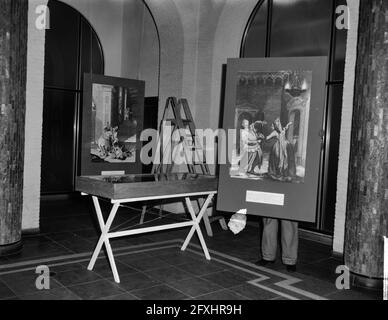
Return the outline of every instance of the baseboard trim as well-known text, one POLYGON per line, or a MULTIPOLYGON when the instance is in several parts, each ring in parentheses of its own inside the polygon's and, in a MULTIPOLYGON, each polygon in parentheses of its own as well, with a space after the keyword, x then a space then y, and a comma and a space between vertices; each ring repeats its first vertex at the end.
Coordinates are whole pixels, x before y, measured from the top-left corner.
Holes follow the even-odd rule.
POLYGON ((81 197, 81 194, 79 193, 74 192, 72 193, 53 194, 41 194, 40 199, 42 201, 52 201, 65 200, 69 200, 69 199, 81 197))
POLYGON ((299 231, 300 237, 306 240, 308 240, 320 243, 325 245, 332 246, 333 240, 333 236, 317 232, 300 228, 299 231))
POLYGON ((333 258, 340 259, 342 260, 344 256, 344 254, 340 252, 334 251, 332 251, 332 254, 333 258))
POLYGON ((40 228, 30 228, 32 229, 28 229, 22 230, 22 235, 35 235, 40 233, 40 228))
POLYGON ((350 270, 351 280, 351 284, 353 287, 357 287, 366 289, 371 290, 383 290, 384 283, 384 279, 382 278, 376 278, 358 274, 351 271, 350 270))
POLYGON ((23 244, 22 245, 22 240, 19 240, 18 242, 10 244, 4 245, 0 245, 0 257, 9 256, 15 255, 15 254, 19 253, 22 248, 23 244))
MULTIPOLYGON (((299 230, 299 234, 300 238, 311 241, 317 242, 325 245, 332 246, 333 240, 333 236, 313 231, 300 228, 299 230)), ((258 227, 260 225, 258 221, 248 221, 247 224, 251 226, 258 227)))

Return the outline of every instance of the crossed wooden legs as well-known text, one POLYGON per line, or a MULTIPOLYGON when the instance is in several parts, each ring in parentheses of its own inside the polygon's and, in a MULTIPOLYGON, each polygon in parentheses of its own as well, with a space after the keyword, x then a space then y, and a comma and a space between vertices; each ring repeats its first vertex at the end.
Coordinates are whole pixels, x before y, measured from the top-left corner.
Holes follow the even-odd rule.
POLYGON ((140 229, 113 233, 109 233, 109 230, 117 213, 120 203, 114 203, 106 223, 105 224, 100 205, 97 197, 93 195, 93 202, 95 207, 98 220, 101 231, 101 235, 94 251, 87 269, 92 271, 103 245, 105 245, 109 261, 113 274, 115 282, 120 284, 120 279, 115 262, 111 246, 109 241, 110 237, 119 237, 133 234, 137 234, 183 227, 191 226, 191 229, 185 240, 181 250, 185 251, 195 232, 197 233, 201 245, 207 260, 211 259, 204 239, 200 227, 200 223, 205 213, 207 208, 214 196, 214 194, 209 194, 198 215, 196 215, 189 197, 185 197, 186 204, 188 208, 192 221, 186 222, 176 223, 169 225, 165 225, 158 227, 142 228, 140 229))
POLYGON ((210 194, 207 198, 199 212, 197 216, 196 215, 191 202, 190 198, 187 197, 185 198, 186 204, 190 214, 193 221, 193 225, 181 249, 182 251, 186 250, 187 247, 190 241, 193 236, 195 231, 196 231, 206 258, 207 260, 211 259, 204 239, 200 228, 200 222, 202 218, 205 213, 208 206, 212 200, 214 194, 210 194))
MULTIPOLYGON (((206 230, 208 236, 212 238, 213 234, 211 223, 216 222, 214 221, 219 221, 220 224, 223 230, 227 231, 228 229, 226 222, 224 217, 220 216, 213 217, 206 212, 203 215, 203 219, 206 230)), ((140 219, 140 224, 143 224, 145 219, 145 215, 147 210, 147 206, 145 204, 142 208, 142 211, 140 219)), ((159 215, 162 216, 162 204, 159 211, 159 215)), ((200 206, 200 202, 197 200, 198 205, 200 206)))
POLYGON ((93 196, 93 202, 95 207, 98 220, 100 227, 102 233, 93 254, 90 262, 87 269, 92 270, 93 269, 98 256, 102 248, 102 245, 105 244, 106 249, 108 256, 109 261, 114 277, 115 282, 120 283, 120 279, 117 270, 111 247, 109 240, 108 233, 120 205, 119 203, 115 203, 112 208, 106 223, 105 225, 99 202, 97 197, 93 196))

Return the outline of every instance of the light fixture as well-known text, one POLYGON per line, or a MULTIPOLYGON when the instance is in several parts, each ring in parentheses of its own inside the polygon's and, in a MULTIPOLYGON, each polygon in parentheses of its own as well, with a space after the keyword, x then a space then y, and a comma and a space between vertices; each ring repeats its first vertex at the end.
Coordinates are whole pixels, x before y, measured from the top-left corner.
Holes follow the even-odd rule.
POLYGON ((293 97, 297 97, 301 95, 303 93, 307 91, 308 87, 308 85, 306 79, 301 79, 301 77, 297 72, 293 72, 289 77, 289 78, 284 87, 284 90, 288 93, 293 97))

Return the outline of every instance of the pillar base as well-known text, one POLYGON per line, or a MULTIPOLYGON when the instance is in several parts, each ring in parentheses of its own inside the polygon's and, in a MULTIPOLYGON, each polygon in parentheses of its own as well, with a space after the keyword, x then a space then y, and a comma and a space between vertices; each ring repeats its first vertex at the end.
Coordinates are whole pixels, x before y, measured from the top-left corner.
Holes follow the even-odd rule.
POLYGON ((0 257, 5 256, 16 254, 22 249, 22 242, 21 240, 17 242, 7 245, 0 245, 0 257))
POLYGON ((377 278, 369 277, 358 274, 351 272, 350 273, 350 277, 351 285, 355 287, 358 287, 370 290, 383 290, 383 285, 384 279, 382 278, 377 278))

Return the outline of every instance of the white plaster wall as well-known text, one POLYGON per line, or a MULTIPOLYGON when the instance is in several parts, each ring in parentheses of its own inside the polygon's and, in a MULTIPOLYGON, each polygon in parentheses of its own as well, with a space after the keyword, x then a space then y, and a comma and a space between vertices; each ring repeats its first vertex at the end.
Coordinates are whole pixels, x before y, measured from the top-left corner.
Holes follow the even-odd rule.
POLYGON ((256 0, 230 0, 226 3, 219 21, 215 37, 214 49, 212 67, 212 77, 211 84, 212 88, 211 97, 211 108, 209 113, 210 125, 213 128, 217 128, 221 116, 220 114, 220 100, 221 96, 220 91, 221 85, 222 65, 227 63, 227 58, 235 58, 239 57, 240 47, 246 25, 251 14, 257 2, 256 0))
POLYGON ((123 22, 122 45, 122 77, 125 77, 138 80, 141 61, 141 47, 143 30, 144 12, 144 6, 142 2, 138 0, 129 0, 124 2, 123 13, 123 22))
MULTIPOLYGON (((213 87, 212 85, 213 67, 213 59, 217 44, 215 43, 215 39, 218 29, 218 25, 223 22, 220 19, 225 9, 227 10, 227 5, 228 1, 212 1, 200 0, 200 14, 198 26, 198 40, 197 47, 198 55, 196 68, 197 68, 195 83, 196 84, 196 88, 194 104, 196 109, 195 112, 198 127, 204 129, 211 128, 215 129, 218 124, 212 124, 210 117, 211 111, 215 106, 213 105, 211 100, 213 87)), ((246 21, 243 22, 237 18, 234 22, 235 28, 239 28, 240 23, 245 25, 246 21)))
MULTIPOLYGON (((226 59, 230 57, 238 57, 242 38, 247 21, 257 2, 257 0, 147 0, 146 1, 154 15, 160 34, 162 55, 160 68, 161 72, 159 118, 160 120, 166 98, 170 96, 184 97, 188 99, 196 124, 197 128, 218 128, 220 110, 222 64, 226 63, 226 59)), ((175 209, 170 205, 167 210, 176 211, 182 211, 183 207, 179 206, 175 209)))
POLYGON ((193 2, 193 0, 145 0, 155 18, 155 21, 159 31, 160 43, 160 76, 159 99, 159 120, 162 116, 163 108, 166 100, 168 97, 173 96, 181 97, 182 95, 183 72, 184 66, 183 62, 184 58, 184 36, 182 19, 177 6, 175 2, 193 2))
POLYGON ((44 51, 45 31, 36 29, 35 23, 37 16, 34 11, 38 5, 47 4, 47 0, 29 0, 28 30, 27 74, 26 97, 26 111, 25 134, 24 176, 23 199, 22 230, 39 228, 40 189, 41 155, 42 133, 43 95, 44 65, 44 51))
POLYGON ((142 59, 141 60, 139 72, 139 79, 146 81, 145 93, 147 97, 152 96, 159 96, 159 85, 160 77, 159 70, 160 62, 159 55, 160 45, 159 41, 156 27, 151 15, 148 10, 144 5, 143 10, 144 13, 143 18, 142 41, 140 50, 142 59))
POLYGON ((160 118, 166 98, 170 96, 184 97, 188 99, 198 128, 218 128, 222 65, 230 57, 238 57, 243 33, 247 22, 257 2, 256 0, 146 0, 155 18, 160 35, 162 56, 161 61, 160 107, 159 114, 160 118))
POLYGON ((145 93, 146 97, 154 96, 158 96, 159 88, 159 41, 156 28, 151 15, 142 0, 124 0, 123 16, 122 51, 122 71, 121 76, 125 78, 144 80, 146 83, 145 93))
POLYGON ((337 196, 335 220, 335 225, 333 245, 333 251, 337 253, 343 253, 344 249, 344 242, 347 198, 348 176, 351 136, 355 78, 355 71, 357 55, 358 32, 359 6, 360 0, 348 0, 349 14, 349 26, 347 43, 345 73, 341 127, 339 157, 337 183, 337 196))
MULTIPOLYGON (((183 40, 182 82, 182 90, 181 97, 185 97, 188 101, 190 105, 193 105, 195 97, 196 87, 196 82, 198 59, 198 51, 199 31, 198 33, 200 14, 200 6, 201 0, 195 1, 179 1, 174 1, 180 16, 180 21, 185 22, 182 24, 183 40)), ((191 109, 194 119, 196 112, 195 107, 191 109)))

